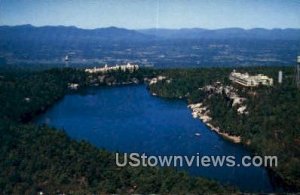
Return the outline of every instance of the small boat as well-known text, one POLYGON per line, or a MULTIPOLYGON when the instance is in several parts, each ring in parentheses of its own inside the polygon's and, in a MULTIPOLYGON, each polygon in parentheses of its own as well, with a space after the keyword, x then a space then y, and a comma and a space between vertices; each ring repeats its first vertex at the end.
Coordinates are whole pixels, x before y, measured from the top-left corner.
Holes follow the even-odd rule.
POLYGON ((195 136, 200 136, 202 134, 199 133, 195 133, 195 136))

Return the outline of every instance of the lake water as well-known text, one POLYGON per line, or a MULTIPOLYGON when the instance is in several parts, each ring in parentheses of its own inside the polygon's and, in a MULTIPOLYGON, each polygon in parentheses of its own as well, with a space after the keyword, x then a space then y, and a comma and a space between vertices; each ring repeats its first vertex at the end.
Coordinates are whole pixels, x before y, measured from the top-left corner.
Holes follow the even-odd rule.
MULTIPOLYGON (((100 148, 104 148, 110 151, 131 152, 145 153, 148 155, 197 155, 201 156, 206 155, 212 156, 219 155, 232 155, 239 159, 243 156, 252 154, 240 145, 227 141, 209 129, 198 119, 194 119, 185 101, 177 100, 168 100, 157 97, 151 96, 144 85, 130 85, 132 86, 89 88, 77 93, 67 95, 60 101, 45 113, 40 116, 36 119, 36 123, 45 123, 55 127, 62 128, 73 138, 86 140, 100 148), (200 136, 195 136, 195 133, 200 133, 200 136)), ((260 192, 270 192, 275 190, 270 181, 270 178, 265 168, 249 167, 194 167, 188 168, 183 168, 188 171, 191 175, 208 177, 216 180, 222 183, 226 183, 237 186, 243 191, 260 192)))

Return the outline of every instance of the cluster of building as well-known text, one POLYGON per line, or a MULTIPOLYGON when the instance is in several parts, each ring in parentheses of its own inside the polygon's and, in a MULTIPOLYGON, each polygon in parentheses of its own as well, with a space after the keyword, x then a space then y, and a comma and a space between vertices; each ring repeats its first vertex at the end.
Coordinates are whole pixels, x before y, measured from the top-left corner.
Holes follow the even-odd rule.
POLYGON ((100 68, 95 67, 93 68, 89 68, 85 69, 85 72, 92 73, 105 73, 111 71, 115 71, 119 70, 124 71, 128 71, 132 72, 139 69, 139 66, 137 65, 132 64, 128 63, 129 64, 123 65, 109 66, 105 65, 104 67, 98 67, 100 68))
POLYGON ((240 73, 233 70, 228 78, 232 81, 243 86, 250 87, 255 87, 260 85, 271 86, 273 85, 273 79, 268 77, 268 76, 261 74, 254 75, 250 75, 247 73, 240 73))

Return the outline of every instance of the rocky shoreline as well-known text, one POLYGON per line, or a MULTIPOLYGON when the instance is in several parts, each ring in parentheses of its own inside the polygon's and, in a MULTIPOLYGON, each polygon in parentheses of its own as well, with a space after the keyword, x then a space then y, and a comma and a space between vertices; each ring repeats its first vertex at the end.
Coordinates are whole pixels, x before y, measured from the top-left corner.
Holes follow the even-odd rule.
POLYGON ((192 110, 192 114, 194 118, 198 118, 207 126, 213 131, 214 131, 223 137, 235 143, 241 143, 241 137, 239 136, 230 135, 227 133, 221 132, 220 128, 218 127, 213 126, 210 122, 212 119, 209 115, 210 112, 208 108, 206 107, 201 103, 196 103, 198 104, 189 104, 188 107, 189 108, 192 110))

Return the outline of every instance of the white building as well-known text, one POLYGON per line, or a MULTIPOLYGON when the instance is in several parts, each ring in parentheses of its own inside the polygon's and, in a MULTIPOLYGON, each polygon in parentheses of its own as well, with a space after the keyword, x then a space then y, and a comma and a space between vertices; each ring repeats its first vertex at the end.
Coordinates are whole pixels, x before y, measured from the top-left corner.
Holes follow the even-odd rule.
POLYGON ((85 72, 92 73, 105 73, 111 71, 115 71, 120 70, 124 71, 129 70, 131 72, 135 71, 133 70, 138 70, 139 68, 139 66, 137 65, 133 65, 129 63, 126 65, 120 65, 112 66, 110 67, 106 65, 103 67, 98 68, 96 67, 88 69, 85 69, 85 72))
POLYGON ((232 71, 229 77, 230 80, 243 86, 249 87, 253 87, 261 85, 270 86, 274 85, 273 84, 273 79, 268 77, 268 76, 261 74, 254 75, 250 75, 247 73, 240 73, 234 70, 232 71))

